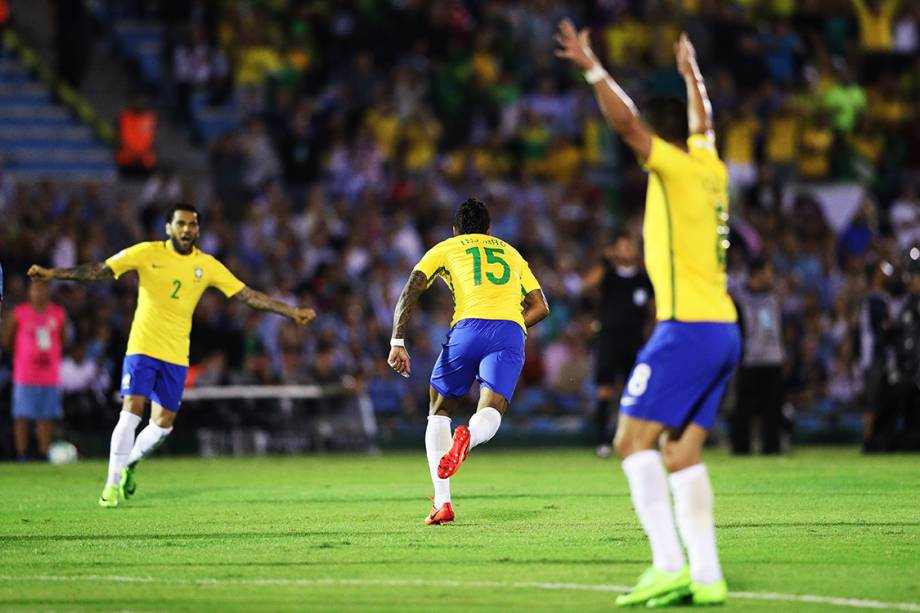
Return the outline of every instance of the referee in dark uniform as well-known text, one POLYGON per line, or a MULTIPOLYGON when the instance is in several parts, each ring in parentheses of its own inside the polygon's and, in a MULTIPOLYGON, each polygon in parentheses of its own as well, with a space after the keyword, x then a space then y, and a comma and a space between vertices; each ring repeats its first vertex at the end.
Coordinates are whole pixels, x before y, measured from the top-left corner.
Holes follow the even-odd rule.
POLYGON ((640 349, 647 338, 654 319, 654 305, 652 284, 640 263, 637 239, 625 231, 614 234, 612 243, 605 248, 602 260, 583 277, 583 290, 599 289, 598 331, 595 349, 595 370, 597 389, 597 400, 595 416, 596 450, 598 457, 610 457, 612 434, 610 428, 611 406, 619 394, 640 349))

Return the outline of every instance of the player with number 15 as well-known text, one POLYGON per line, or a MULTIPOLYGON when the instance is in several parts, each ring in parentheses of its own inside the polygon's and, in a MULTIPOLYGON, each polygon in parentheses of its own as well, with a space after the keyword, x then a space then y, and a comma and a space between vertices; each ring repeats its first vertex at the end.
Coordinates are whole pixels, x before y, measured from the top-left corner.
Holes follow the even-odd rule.
POLYGON ((507 410, 523 366, 526 330, 545 318, 549 312, 545 297, 528 264, 514 247, 490 234, 490 216, 484 202, 471 198, 461 204, 455 216, 452 237, 431 248, 414 268, 396 306, 388 364, 398 373, 406 377, 412 372, 405 341, 409 321, 420 295, 438 278, 444 281, 453 295, 455 306, 451 327, 430 378, 430 411, 425 437, 426 452, 434 488, 433 507, 425 519, 427 525, 443 525, 454 520, 449 480, 469 454, 470 449, 491 439, 499 428, 502 416, 507 410), (468 426, 458 426, 451 437, 451 421, 459 401, 468 393, 475 379, 481 384, 478 407, 468 426))

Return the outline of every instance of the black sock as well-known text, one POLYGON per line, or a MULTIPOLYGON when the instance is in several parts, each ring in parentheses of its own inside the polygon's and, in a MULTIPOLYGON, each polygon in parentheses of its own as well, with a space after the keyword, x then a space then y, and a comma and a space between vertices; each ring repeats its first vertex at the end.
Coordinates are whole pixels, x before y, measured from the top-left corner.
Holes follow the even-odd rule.
POLYGON ((596 432, 598 445, 609 445, 611 441, 609 430, 610 412, 612 399, 598 399, 596 405, 596 432))

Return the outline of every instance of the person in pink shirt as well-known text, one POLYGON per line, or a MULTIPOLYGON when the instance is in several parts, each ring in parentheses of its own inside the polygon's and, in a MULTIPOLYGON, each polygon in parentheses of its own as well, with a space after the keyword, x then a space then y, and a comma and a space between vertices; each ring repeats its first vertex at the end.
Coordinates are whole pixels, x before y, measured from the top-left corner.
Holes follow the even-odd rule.
POLYGON ((6 319, 3 341, 6 346, 12 346, 13 356, 13 392, 12 413, 14 421, 14 439, 17 456, 20 461, 25 461, 28 452, 29 422, 35 422, 38 446, 41 456, 46 457, 51 441, 54 421, 62 417, 60 382, 60 366, 62 354, 62 337, 66 323, 66 313, 63 308, 51 302, 47 283, 32 281, 28 291, 28 302, 18 305, 6 319))

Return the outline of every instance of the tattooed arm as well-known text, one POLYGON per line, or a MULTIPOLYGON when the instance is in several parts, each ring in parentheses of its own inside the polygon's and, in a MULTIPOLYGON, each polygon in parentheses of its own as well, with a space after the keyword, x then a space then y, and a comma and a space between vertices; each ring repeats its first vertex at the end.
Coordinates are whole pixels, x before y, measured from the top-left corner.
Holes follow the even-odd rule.
POLYGON ((528 329, 541 321, 548 316, 549 312, 548 302, 542 290, 536 289, 527 294, 522 302, 524 322, 528 329))
POLYGON ((305 308, 295 308, 276 300, 261 292, 248 287, 245 287, 232 297, 239 300, 253 309, 273 312, 288 317, 300 325, 306 325, 316 317, 316 310, 305 308))
POLYGON ((410 276, 398 300, 394 315, 392 338, 396 343, 403 343, 393 345, 387 362, 395 371, 407 378, 411 372, 410 357, 404 345, 405 335, 411 318, 420 296, 428 288, 428 281, 425 274, 415 269, 410 276))
POLYGON ((27 274, 30 278, 41 281, 58 280, 91 281, 97 281, 114 280, 115 276, 113 270, 106 264, 101 262, 97 263, 83 264, 70 268, 46 268, 36 265, 30 267, 27 274))

